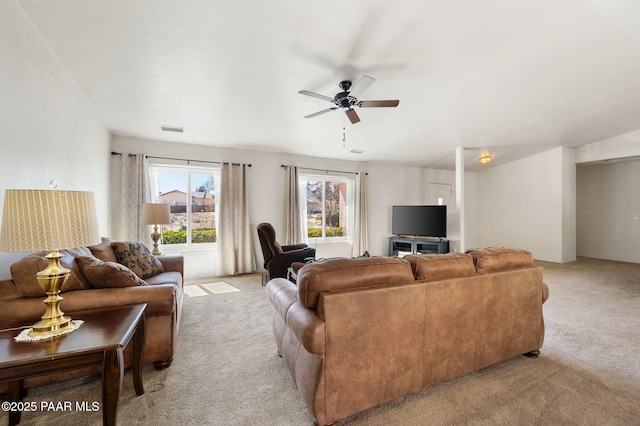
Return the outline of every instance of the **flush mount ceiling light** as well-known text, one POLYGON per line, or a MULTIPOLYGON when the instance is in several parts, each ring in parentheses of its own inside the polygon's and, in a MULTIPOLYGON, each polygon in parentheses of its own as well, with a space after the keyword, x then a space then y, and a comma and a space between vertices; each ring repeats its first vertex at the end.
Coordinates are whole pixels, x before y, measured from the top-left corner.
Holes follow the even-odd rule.
POLYGON ((479 156, 478 162, 482 164, 486 164, 492 161, 492 156, 488 154, 483 154, 480 158, 479 156))

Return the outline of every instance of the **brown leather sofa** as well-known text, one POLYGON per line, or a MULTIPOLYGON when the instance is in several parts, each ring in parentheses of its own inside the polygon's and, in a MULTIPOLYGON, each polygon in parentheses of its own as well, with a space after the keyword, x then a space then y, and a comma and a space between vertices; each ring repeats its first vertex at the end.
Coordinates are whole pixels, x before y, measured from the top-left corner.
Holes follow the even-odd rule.
MULTIPOLYGON (((158 370, 169 367, 172 361, 179 327, 183 296, 183 256, 166 256, 158 257, 164 271, 150 277, 144 278, 144 283, 133 285, 121 282, 116 274, 98 284, 88 281, 80 267, 78 257, 88 258, 94 257, 104 262, 118 262, 109 239, 103 238, 102 243, 94 246, 62 251, 61 265, 71 270, 71 275, 61 291, 62 300, 60 309, 68 313, 133 304, 147 303, 145 314, 146 321, 143 363, 153 363, 158 370)), ((27 256, 11 266, 12 280, 0 280, 0 329, 31 324, 45 312, 43 301, 46 296, 35 279, 35 274, 47 264, 39 253, 27 256)), ((25 380, 25 386, 30 387, 54 381, 58 381, 89 374, 100 373, 100 368, 74 370, 49 376, 41 376, 25 380)), ((132 359, 131 347, 125 350, 125 364, 131 367, 132 359)), ((0 388, 0 392, 6 391, 6 383, 0 388)))
POLYGON ((542 305, 548 297, 548 288, 543 281, 543 268, 534 266, 531 254, 525 251, 505 248, 491 248, 443 255, 410 255, 403 259, 382 257, 351 259, 331 259, 306 265, 298 271, 297 286, 283 278, 272 279, 265 288, 276 312, 273 328, 277 347, 317 425, 326 425, 390 400, 522 354, 536 357, 543 343, 544 331, 542 305))

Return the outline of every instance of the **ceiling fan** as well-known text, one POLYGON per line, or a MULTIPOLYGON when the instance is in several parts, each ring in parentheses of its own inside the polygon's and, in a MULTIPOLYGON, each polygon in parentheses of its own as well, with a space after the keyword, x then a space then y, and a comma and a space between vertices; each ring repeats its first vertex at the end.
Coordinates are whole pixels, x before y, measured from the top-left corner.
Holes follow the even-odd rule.
POLYGON ((357 106, 362 108, 373 107, 397 107, 400 100, 358 100, 358 97, 363 93, 375 82, 374 78, 365 75, 352 87, 352 82, 347 80, 341 81, 338 85, 342 91, 336 94, 333 98, 305 90, 298 91, 298 93, 328 101, 336 106, 305 116, 305 118, 311 118, 340 108, 345 109, 346 115, 353 125, 361 120, 353 107, 357 106))

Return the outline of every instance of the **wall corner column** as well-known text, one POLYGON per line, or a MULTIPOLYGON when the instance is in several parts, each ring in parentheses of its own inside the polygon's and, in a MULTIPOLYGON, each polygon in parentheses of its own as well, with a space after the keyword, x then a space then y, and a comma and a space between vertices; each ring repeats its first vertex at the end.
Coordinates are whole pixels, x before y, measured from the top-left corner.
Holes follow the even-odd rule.
POLYGON ((465 227, 464 190, 465 184, 464 155, 464 148, 459 146, 456 150, 456 203, 459 221, 459 236, 460 240, 459 245, 459 251, 463 253, 466 249, 465 227))

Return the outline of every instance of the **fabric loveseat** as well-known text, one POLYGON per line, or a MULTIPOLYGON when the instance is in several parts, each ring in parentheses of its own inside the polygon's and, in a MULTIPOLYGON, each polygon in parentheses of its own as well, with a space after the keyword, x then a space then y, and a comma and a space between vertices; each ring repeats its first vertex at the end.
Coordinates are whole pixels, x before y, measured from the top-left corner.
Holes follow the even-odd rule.
POLYGON ((534 266, 531 254, 522 250, 503 248, 490 248, 468 252, 439 255, 410 255, 403 259, 382 257, 351 259, 331 259, 306 265, 298 271, 297 285, 280 278, 271 280, 265 288, 276 312, 273 328, 277 347, 316 423, 326 425, 379 404, 522 354, 536 357, 543 343, 544 331, 542 305, 548 297, 548 288, 543 281, 542 268, 534 266))
MULTIPOLYGON (((146 321, 143 363, 153 363, 157 369, 169 367, 173 358, 179 326, 183 295, 183 258, 179 256, 153 257, 141 243, 115 243, 104 237, 102 243, 94 246, 60 251, 63 255, 60 264, 71 270, 71 275, 61 291, 62 301, 60 306, 65 313, 69 313, 134 304, 146 303, 145 317, 146 321), (123 266, 117 255, 129 266, 123 266)), ((44 253, 30 254, 11 266, 12 280, 0 280, 0 328, 28 325, 43 314, 45 293, 36 280, 36 273, 46 266, 47 260, 42 257, 44 253)), ((53 376, 40 376, 25 380, 25 388, 42 384, 100 372, 101 370, 92 368, 67 371, 53 376)), ((131 346, 125 350, 125 365, 130 366, 132 362, 131 346)), ((6 384, 2 385, 0 392, 6 390, 6 384)))

